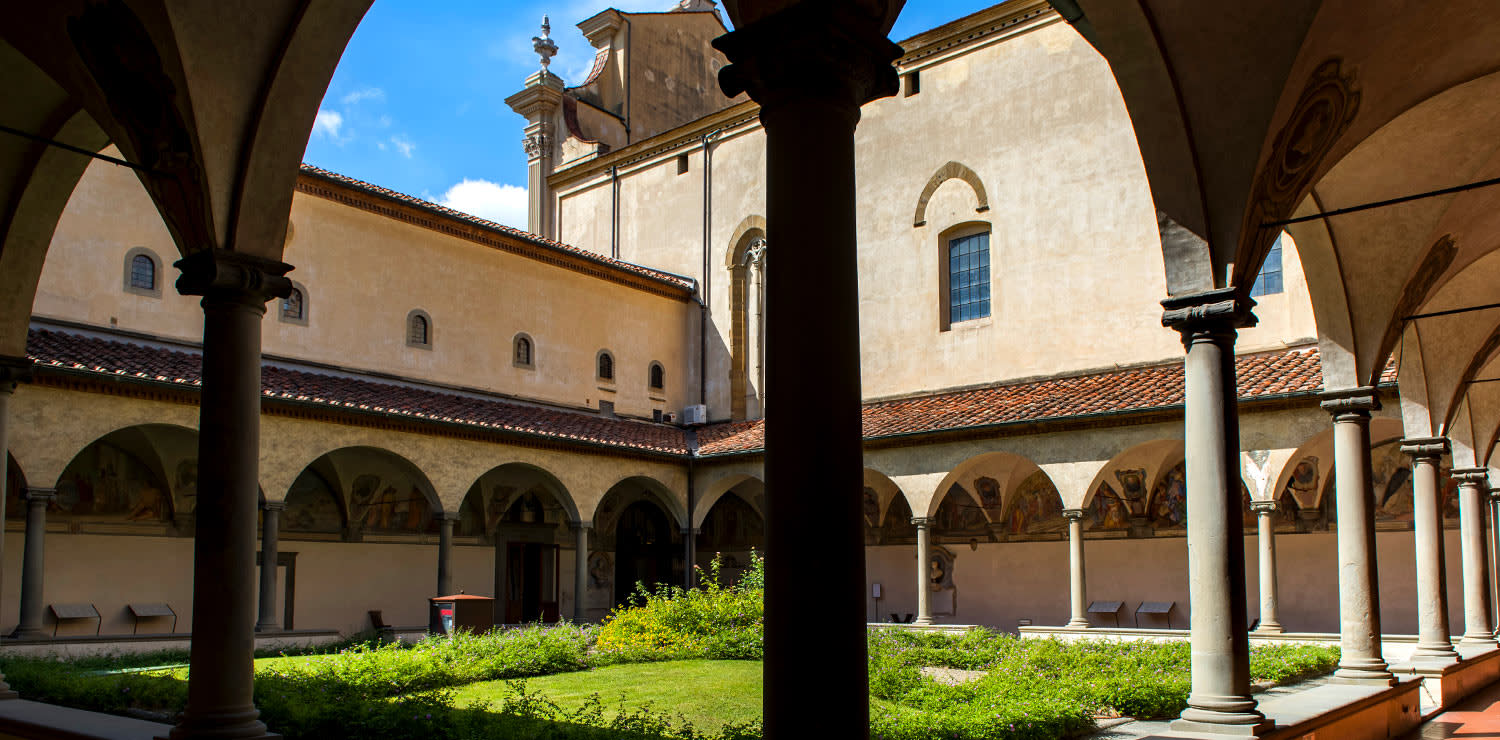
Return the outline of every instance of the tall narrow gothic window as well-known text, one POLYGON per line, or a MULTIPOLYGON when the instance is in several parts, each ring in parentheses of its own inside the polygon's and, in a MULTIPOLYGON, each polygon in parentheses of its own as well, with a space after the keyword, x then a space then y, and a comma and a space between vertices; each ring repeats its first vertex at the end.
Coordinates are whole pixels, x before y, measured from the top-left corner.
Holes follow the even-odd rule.
POLYGON ((990 295, 989 233, 981 233, 955 238, 949 241, 948 254, 949 322, 953 323, 990 316, 991 310, 990 295))
POLYGON ((665 385, 664 372, 663 366, 658 363, 652 363, 649 370, 649 380, 650 388, 654 390, 663 390, 665 385))
POLYGON ((304 297, 301 291, 297 288, 293 288, 288 296, 281 301, 281 316, 286 319, 299 320, 304 318, 304 297))
POLYGON ((407 324, 407 342, 408 346, 427 348, 431 346, 431 329, 429 317, 423 312, 415 309, 408 317, 407 324))
POLYGON ((1278 238, 1269 251, 1251 288, 1250 297, 1256 297, 1282 293, 1284 289, 1282 267, 1282 239, 1278 238))
POLYGON ((599 353, 598 360, 598 379, 612 381, 614 380, 614 363, 611 355, 607 351, 599 353))
POLYGON ((156 267, 154 261, 149 256, 138 254, 132 258, 130 283, 132 287, 147 290, 156 290, 156 267))

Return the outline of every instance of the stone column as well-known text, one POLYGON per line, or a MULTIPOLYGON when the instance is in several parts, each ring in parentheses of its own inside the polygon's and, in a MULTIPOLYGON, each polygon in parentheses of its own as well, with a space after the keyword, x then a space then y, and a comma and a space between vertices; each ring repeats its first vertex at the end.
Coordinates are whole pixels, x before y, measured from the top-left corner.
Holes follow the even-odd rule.
POLYGON ((1071 618, 1065 627, 1077 629, 1085 629, 1089 627, 1087 611, 1084 552, 1082 530, 1082 520, 1085 513, 1084 509, 1067 509, 1062 512, 1068 523, 1070 550, 1070 596, 1071 618))
POLYGON ((916 569, 917 581, 917 600, 915 624, 922 625, 929 625, 933 623, 930 605, 929 561, 931 557, 930 540, 930 531, 931 519, 927 517, 916 517, 910 520, 916 528, 917 565, 916 569))
POLYGON ((1412 458, 1413 515, 1418 603, 1418 642, 1412 654, 1412 663, 1427 664, 1455 662, 1460 659, 1450 639, 1447 609, 1445 563, 1438 468, 1442 458, 1450 449, 1446 437, 1404 439, 1401 450, 1412 458))
POLYGON ((1460 528, 1465 624, 1462 644, 1492 648, 1497 646, 1491 626, 1487 589, 1488 572, 1485 539, 1485 508, 1488 490, 1488 471, 1484 468, 1454 469, 1451 476, 1460 483, 1460 528))
POLYGON ((1374 518, 1374 496, 1372 487, 1369 427, 1371 412, 1381 408, 1378 393, 1372 386, 1322 393, 1321 406, 1332 415, 1334 440, 1337 547, 1339 568, 1339 597, 1341 658, 1335 682, 1392 686, 1396 682, 1383 658, 1374 518))
POLYGON ((712 42, 731 62, 719 72, 720 86, 730 97, 745 92, 761 106, 759 116, 765 130, 767 239, 780 250, 774 276, 767 273, 766 380, 764 395, 798 414, 768 419, 765 428, 766 547, 769 555, 765 602, 764 727, 766 738, 866 736, 869 720, 863 514, 859 495, 811 496, 808 491, 858 492, 863 486, 858 269, 855 220, 854 134, 862 104, 899 90, 892 62, 901 54, 867 4, 846 0, 749 8, 731 7, 738 29, 712 42), (819 628, 808 629, 807 614, 817 607, 819 628), (808 670, 808 655, 819 655, 820 670, 808 670))
POLYGON ((575 585, 574 583, 575 599, 573 621, 577 624, 583 624, 587 622, 587 601, 589 546, 589 532, 592 528, 592 521, 579 521, 573 523, 576 539, 575 585))
POLYGON ((694 565, 696 558, 696 537, 702 532, 700 527, 682 527, 680 531, 684 545, 683 550, 685 566, 683 587, 687 589, 694 589, 698 584, 697 577, 694 565))
POLYGON ((46 512, 48 505, 56 498, 54 489, 30 488, 24 494, 26 505, 26 517, 20 601, 20 622, 12 636, 19 640, 47 639, 51 634, 45 627, 44 578, 46 512))
POLYGON ((171 733, 172 740, 264 737, 267 733, 252 702, 256 587, 254 583, 257 506, 259 495, 259 433, 261 394, 261 334, 266 301, 290 294, 289 265, 235 252, 207 249, 178 261, 180 294, 201 296, 204 318, 198 459, 214 463, 201 465, 195 515, 193 616, 188 701, 179 725, 171 733))
MULTIPOLYGON (((3 506, 9 495, 7 490, 9 457, 8 448, 8 405, 18 383, 29 378, 32 363, 28 358, 20 357, 0 356, 0 560, 3 560, 3 506)), ((19 694, 10 688, 0 673, 0 700, 17 698, 19 694)))
POLYGON ((1260 618, 1256 633, 1267 634, 1280 634, 1285 631, 1279 621, 1274 523, 1273 518, 1277 505, 1275 501, 1252 501, 1251 508, 1257 517, 1257 537, 1259 548, 1260 618))
POLYGON ((438 514, 440 527, 439 532, 438 558, 437 565, 437 596, 446 596, 454 594, 452 576, 452 542, 454 526, 459 514, 450 512, 443 512, 438 514))
POLYGON ((1238 327, 1254 325, 1253 302, 1230 288, 1164 299, 1162 324, 1180 332, 1185 348, 1185 457, 1188 521, 1187 540, 1191 613, 1191 691, 1186 708, 1171 727, 1175 731, 1253 736, 1272 728, 1251 697, 1247 634, 1241 484, 1234 346, 1238 327))
POLYGON ((278 571, 279 515, 285 508, 285 503, 280 501, 266 501, 261 504, 262 516, 259 616, 255 628, 255 632, 270 632, 280 630, 276 606, 276 596, 278 571))

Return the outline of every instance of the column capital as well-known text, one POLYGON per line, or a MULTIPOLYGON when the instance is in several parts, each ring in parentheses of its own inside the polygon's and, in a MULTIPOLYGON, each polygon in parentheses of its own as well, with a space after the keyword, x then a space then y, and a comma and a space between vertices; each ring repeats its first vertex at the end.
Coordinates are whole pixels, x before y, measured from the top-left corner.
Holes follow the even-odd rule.
POLYGON ((1492 487, 1488 489, 1488 497, 1493 501, 1500 501, 1500 487, 1492 487))
POLYGON ((457 522, 461 517, 461 512, 445 511, 435 513, 435 515, 441 522, 457 522))
POLYGON ((285 501, 268 501, 270 500, 261 502, 260 508, 265 511, 272 512, 270 511, 279 512, 285 510, 286 506, 285 501))
POLYGON ((1371 412, 1382 409, 1378 389, 1371 386, 1363 386, 1354 388, 1325 391, 1319 394, 1320 406, 1337 420, 1349 420, 1342 417, 1353 416, 1368 418, 1371 412))
POLYGON ((590 520, 570 520, 569 523, 570 528, 577 530, 586 530, 594 528, 594 523, 590 520))
POLYGON ((1421 460, 1425 459, 1435 461, 1451 451, 1449 440, 1443 437, 1430 437, 1428 438, 1408 438, 1401 440, 1401 451, 1416 460, 1421 460))
POLYGON ((1250 508, 1254 513, 1264 515, 1269 515, 1273 513, 1277 510, 1277 502, 1273 500, 1252 500, 1250 503, 1250 508))
POLYGON ((1483 486, 1488 491, 1488 482, 1489 470, 1486 468, 1476 467, 1474 468, 1455 468, 1450 471, 1450 477, 1461 484, 1475 484, 1483 486))
POLYGON ((1233 288, 1225 288, 1185 295, 1170 297, 1161 301, 1164 310, 1161 321, 1163 326, 1177 331, 1182 334, 1184 345, 1193 341, 1219 338, 1233 338, 1236 329, 1256 326, 1257 320, 1252 311, 1256 303, 1233 288))
POLYGON ((56 498, 56 490, 52 488, 29 487, 24 491, 23 496, 24 500, 33 505, 44 505, 50 502, 56 498))
POLYGON ((761 105, 763 112, 786 102, 821 102, 847 108, 857 117, 859 107, 872 100, 896 94, 900 86, 892 63, 904 53, 900 46, 890 41, 877 21, 848 2, 800 3, 768 15, 712 41, 713 47, 724 53, 731 63, 719 71, 720 87, 730 98, 744 92, 761 105))
POLYGON ((0 355, 0 392, 12 392, 18 383, 30 381, 32 377, 33 363, 31 358, 0 355))
POLYGON ((919 529, 927 528, 932 524, 932 517, 914 517, 909 521, 919 529))
POLYGON ((1063 509, 1061 513, 1063 517, 1069 520, 1081 520, 1086 513, 1086 510, 1081 508, 1074 508, 1072 509, 1063 509))
POLYGON ((227 301, 264 309, 265 303, 273 298, 285 298, 290 294, 293 283, 284 275, 293 269, 291 265, 268 259, 222 249, 202 250, 173 263, 182 272, 176 282, 177 291, 184 295, 204 296, 205 301, 227 301))
POLYGON ((696 536, 701 534, 701 527, 680 527, 680 533, 685 536, 696 536))

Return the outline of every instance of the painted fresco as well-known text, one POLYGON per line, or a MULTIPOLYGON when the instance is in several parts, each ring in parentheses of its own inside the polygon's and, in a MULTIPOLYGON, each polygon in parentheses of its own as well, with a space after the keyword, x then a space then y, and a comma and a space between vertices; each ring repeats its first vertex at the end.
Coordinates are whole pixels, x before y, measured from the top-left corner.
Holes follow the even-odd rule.
POLYGON ((878 526, 879 518, 879 504, 877 491, 870 487, 864 487, 862 497, 862 509, 865 521, 866 527, 874 527, 878 526))
POLYGON ((1126 530, 1129 526, 1129 508, 1124 498, 1107 482, 1101 482, 1095 492, 1088 509, 1088 517, 1084 522, 1087 528, 1093 530, 1126 530))
POLYGON ((198 481, 198 464, 196 459, 190 459, 179 462, 175 470, 174 483, 175 504, 179 515, 195 512, 198 481))
POLYGON ((1142 468, 1135 469, 1121 469, 1115 471, 1115 476, 1119 484, 1121 493, 1118 497, 1127 509, 1129 516, 1145 516, 1147 504, 1147 482, 1146 469, 1142 468))
POLYGON ((939 507, 932 523, 934 536, 969 539, 975 536, 988 540, 988 521, 981 508, 963 487, 955 484, 949 490, 939 507))
POLYGON ((1319 460, 1316 456, 1306 456, 1295 465, 1283 492, 1293 495, 1298 501, 1312 501, 1316 500, 1321 478, 1319 460))
POLYGON ((355 479, 350 499, 351 521, 356 529, 373 532, 416 533, 426 531, 432 522, 431 507, 423 493, 414 486, 385 481, 373 474, 364 474, 355 479))
POLYGON ((1153 525, 1159 528, 1181 528, 1186 526, 1187 506, 1185 480, 1185 468, 1183 464, 1179 464, 1167 472, 1152 492, 1148 514, 1153 525))
POLYGON ((881 538, 882 543, 888 545, 893 544, 914 542, 916 534, 915 525, 911 524, 912 513, 904 496, 896 496, 888 507, 882 527, 881 538))
POLYGON ((1062 515, 1062 502, 1056 489, 1044 472, 1038 470, 1023 481, 1014 495, 1005 520, 1007 531, 1010 535, 1045 535, 1066 532, 1067 522, 1062 515))
POLYGON ((1277 501, 1276 511, 1273 516, 1273 524, 1275 529, 1295 528, 1300 517, 1301 508, 1290 488, 1283 490, 1277 501))
POLYGON ((344 530, 344 518, 334 491, 321 476, 309 471, 298 477, 286 499, 286 507, 281 516, 283 529, 290 532, 339 533, 344 530))
POLYGON ((700 551, 714 551, 764 549, 764 528, 761 516, 746 502, 737 495, 730 493, 720 498, 714 505, 703 522, 699 535, 700 551))
POLYGON ((63 516, 104 517, 140 522, 162 522, 171 519, 171 503, 166 482, 144 462, 129 452, 108 442, 100 441, 89 446, 72 461, 58 481, 55 498, 49 506, 49 511, 63 516))
POLYGON ((981 476, 976 479, 974 483, 975 490, 979 497, 979 503, 985 509, 993 511, 999 510, 1002 506, 1002 487, 999 481, 991 477, 981 476))

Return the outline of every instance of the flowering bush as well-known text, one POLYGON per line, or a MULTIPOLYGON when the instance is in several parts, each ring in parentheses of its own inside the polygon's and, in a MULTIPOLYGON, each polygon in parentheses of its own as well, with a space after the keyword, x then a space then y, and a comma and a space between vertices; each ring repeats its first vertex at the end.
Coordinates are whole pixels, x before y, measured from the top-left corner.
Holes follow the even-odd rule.
POLYGON ((725 584, 718 555, 706 569, 700 569, 700 588, 660 587, 654 592, 639 585, 630 605, 617 608, 608 615, 597 631, 595 649, 599 662, 633 662, 699 657, 715 659, 760 659, 763 655, 764 610, 763 602, 764 558, 752 551, 750 567, 737 583, 725 584))

